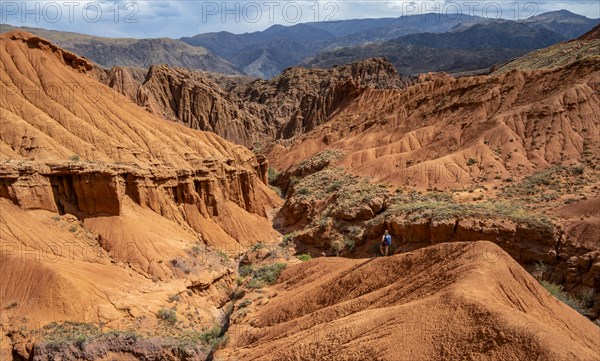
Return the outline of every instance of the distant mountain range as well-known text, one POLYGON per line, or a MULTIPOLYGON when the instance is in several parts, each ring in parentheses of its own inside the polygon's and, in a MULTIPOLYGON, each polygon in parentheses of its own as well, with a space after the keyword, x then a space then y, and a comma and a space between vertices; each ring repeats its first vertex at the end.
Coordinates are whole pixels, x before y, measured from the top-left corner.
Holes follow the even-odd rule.
POLYGON ((433 14, 406 16, 396 18, 368 19, 300 24, 288 27, 276 25, 264 31, 237 35, 226 32, 201 34, 181 40, 191 45, 205 47, 226 59, 249 75, 266 78, 278 75, 284 68, 301 63, 306 66, 325 67, 340 65, 373 57, 389 57, 402 75, 411 75, 424 71, 441 71, 460 72, 486 68, 524 54, 530 51, 581 36, 599 23, 600 19, 592 19, 564 10, 539 15, 522 21, 498 21, 464 15, 458 17, 433 14), (409 63, 416 58, 417 63, 409 63))
POLYGON ((389 41, 401 44, 407 44, 423 46, 439 49, 529 49, 546 47, 566 39, 565 37, 555 32, 542 28, 533 27, 524 23, 508 21, 498 21, 474 25, 460 32, 434 33, 419 33, 411 34, 389 41))
POLYGON ((476 24, 458 31, 452 31, 444 33, 419 33, 411 34, 383 42, 361 45, 322 52, 302 64, 311 67, 329 67, 372 57, 386 57, 392 62, 401 75, 407 76, 434 71, 443 71, 453 73, 487 70, 493 65, 505 62, 539 48, 547 47, 565 40, 564 36, 543 27, 534 27, 523 22, 505 21, 496 21, 476 24))
POLYGON ((181 41, 167 38, 149 39, 115 38, 99 37, 75 33, 25 27, 18 28, 2 23, 1 33, 19 29, 24 30, 51 41, 70 51, 81 55, 104 67, 121 66, 128 66, 148 68, 155 64, 167 64, 191 69, 230 74, 243 74, 243 72, 227 61, 203 47, 191 46, 181 41))
POLYGON ((574 39, 584 34, 592 28, 600 23, 600 19, 592 19, 579 15, 573 13, 566 10, 558 10, 560 11, 549 12, 523 20, 522 22, 537 28, 544 28, 555 32, 563 36, 568 39, 574 39))
POLYGON ((348 20, 300 24, 287 27, 276 24, 264 31, 237 35, 227 32, 207 33, 180 39, 191 45, 204 47, 223 57, 246 73, 258 77, 269 78, 279 75, 281 71, 323 51, 361 44, 388 40, 396 37, 414 33, 429 32, 441 33, 449 31, 459 24, 474 24, 485 22, 485 18, 462 15, 459 20, 434 14, 426 14, 393 18, 348 20))
MULTIPOLYGON (((377 19, 361 19, 298 24, 291 26, 274 25, 263 31, 240 34, 225 32, 206 33, 179 39, 116 39, 31 28, 24 29, 54 42, 67 49, 87 57, 104 67, 119 66, 134 66, 147 68, 154 63, 227 74, 243 74, 268 79, 278 75, 287 68, 298 64, 309 67, 328 67, 376 57, 386 57, 395 65, 401 75, 408 76, 431 71, 444 71, 454 73, 486 70, 495 65, 501 64, 534 50, 579 37, 600 23, 600 19, 592 19, 562 10, 547 13, 519 21, 494 20, 468 15, 446 16, 429 14, 377 19)), ((13 30, 12 26, 2 24, 2 32, 13 30)))

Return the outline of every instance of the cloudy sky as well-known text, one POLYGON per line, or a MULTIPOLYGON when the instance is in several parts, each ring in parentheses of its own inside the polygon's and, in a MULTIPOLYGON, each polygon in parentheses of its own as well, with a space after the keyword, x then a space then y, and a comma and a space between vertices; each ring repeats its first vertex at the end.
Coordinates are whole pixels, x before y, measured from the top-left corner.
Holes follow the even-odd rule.
POLYGON ((458 12, 490 18, 502 18, 509 19, 524 18, 550 11, 563 9, 592 18, 600 18, 600 1, 517 1, 513 0, 485 1, 383 1, 379 0, 299 1, 278 1, 272 0, 240 1, 222 0, 210 1, 188 0, 166 1, 122 1, 110 0, 82 1, 66 0, 52 1, 2 0, 0 4, 0 22, 20 26, 28 26, 113 37, 168 37, 177 38, 206 32, 223 31, 239 33, 263 30, 274 24, 291 25, 303 22, 337 20, 360 18, 397 17, 432 12, 451 14, 458 12))

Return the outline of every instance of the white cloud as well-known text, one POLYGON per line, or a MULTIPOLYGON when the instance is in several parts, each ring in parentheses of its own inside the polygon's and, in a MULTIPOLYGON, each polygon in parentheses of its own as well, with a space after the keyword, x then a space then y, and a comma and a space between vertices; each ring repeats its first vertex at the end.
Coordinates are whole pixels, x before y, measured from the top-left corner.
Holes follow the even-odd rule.
POLYGON ((209 1, 119 1, 117 7, 113 0, 79 1, 65 0, 5 1, 0 6, 0 21, 19 26, 30 26, 116 37, 171 37, 176 38, 214 31, 227 31, 238 33, 263 30, 274 24, 292 25, 301 22, 363 18, 393 17, 439 11, 446 13, 462 12, 482 16, 493 17, 500 17, 499 8, 503 18, 520 18, 554 10, 565 9, 593 18, 600 18, 600 4, 597 0, 572 2, 560 1, 516 2, 512 0, 486 1, 431 1, 365 0, 315 1, 311 0, 275 1, 268 0, 240 1, 223 0, 209 1))

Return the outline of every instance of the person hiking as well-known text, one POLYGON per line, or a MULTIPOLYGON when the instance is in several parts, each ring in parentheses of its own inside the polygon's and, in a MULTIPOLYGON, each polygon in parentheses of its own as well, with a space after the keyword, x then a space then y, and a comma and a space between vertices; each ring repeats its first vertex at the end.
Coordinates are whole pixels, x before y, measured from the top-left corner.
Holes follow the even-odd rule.
POLYGON ((391 236, 388 231, 389 230, 385 230, 384 234, 382 237, 382 241, 380 247, 380 251, 382 256, 388 256, 389 247, 391 244, 391 236))

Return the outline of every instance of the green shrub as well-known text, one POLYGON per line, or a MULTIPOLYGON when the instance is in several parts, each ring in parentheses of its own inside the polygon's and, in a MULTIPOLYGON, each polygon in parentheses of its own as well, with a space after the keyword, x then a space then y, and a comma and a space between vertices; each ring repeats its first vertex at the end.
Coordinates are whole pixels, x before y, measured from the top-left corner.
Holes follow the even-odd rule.
POLYGON ((277 171, 275 168, 271 167, 269 167, 268 170, 268 182, 270 185, 274 185, 275 184, 278 182, 281 175, 281 172, 277 171))
POLYGON ((298 189, 297 193, 301 195, 308 195, 310 194, 310 190, 306 187, 301 187, 303 188, 298 189))
POLYGON ((44 345, 51 348, 56 349, 68 345, 74 345, 81 347, 86 342, 101 335, 99 328, 90 323, 67 322, 59 323, 53 322, 44 326, 44 327, 33 332, 35 337, 39 337, 44 345))
POLYGON ((212 350, 217 349, 227 344, 227 339, 228 341, 227 335, 222 335, 222 330, 220 326, 215 326, 210 330, 204 333, 202 337, 203 341, 209 345, 212 350))
POLYGON ((177 323, 177 318, 175 309, 171 309, 163 308, 158 311, 158 315, 159 319, 160 319, 171 325, 173 325, 177 323))
POLYGON ((583 294, 580 298, 581 303, 584 308, 589 308, 587 309, 593 308, 594 304, 594 300, 595 292, 594 290, 590 290, 590 291, 583 294))
POLYGON ((585 307, 582 302, 582 301, 570 295, 564 291, 563 286, 555 284, 545 281, 541 281, 540 284, 550 293, 556 298, 572 308, 581 314, 585 315, 585 307))
POLYGON ((79 347, 83 346, 83 345, 87 340, 88 342, 88 335, 82 334, 81 334, 77 336, 75 340, 75 344, 79 347))
POLYGON ((133 331, 129 331, 111 330, 101 335, 102 336, 106 338, 115 338, 120 337, 134 342, 144 338, 140 335, 139 335, 133 331))
POLYGON ((318 220, 318 226, 321 231, 325 231, 328 227, 330 223, 330 219, 332 218, 327 217, 323 217, 318 220))
POLYGON ((586 177, 583 166, 567 166, 557 165, 543 170, 525 178, 521 181, 503 187, 501 191, 500 196, 511 199, 512 202, 517 201, 521 201, 526 204, 536 204, 540 202, 549 202, 558 200, 561 196, 581 191, 584 186, 590 184, 590 180, 586 177))
POLYGON ((340 252, 344 249, 345 245, 343 240, 339 239, 335 239, 331 244, 331 249, 335 252, 336 256, 339 256, 340 252))
POLYGON ((198 246, 193 246, 191 250, 191 252, 194 256, 198 256, 201 252, 201 248, 198 246))
POLYGON ((214 350, 227 343, 227 337, 223 335, 223 329, 217 325, 209 328, 195 329, 190 325, 191 329, 174 327, 169 330, 168 334, 147 338, 132 331, 111 330, 104 332, 96 325, 89 323, 80 323, 70 322, 58 323, 54 322, 32 331, 32 336, 39 340, 40 345, 55 351, 73 350, 77 347, 82 348, 86 345, 95 343, 102 345, 108 343, 122 342, 133 346, 140 341, 149 341, 168 352, 177 350, 183 354, 188 354, 188 351, 206 352, 214 350))
POLYGON ((170 341, 174 342, 170 345, 181 351, 184 351, 188 349, 198 349, 199 346, 203 344, 207 346, 212 350, 214 350, 227 343, 227 337, 223 335, 222 328, 216 325, 209 329, 204 329, 202 332, 194 330, 188 331, 184 331, 175 338, 170 341))
POLYGON ((262 154, 262 153, 264 149, 263 144, 260 142, 254 142, 252 146, 252 152, 255 154, 262 154))
POLYGON ((403 195, 397 195, 391 200, 390 205, 387 210, 377 217, 384 217, 403 214, 407 222, 415 222, 424 218, 428 218, 437 221, 456 218, 473 217, 482 217, 487 219, 500 218, 507 218, 512 220, 517 223, 526 224, 532 227, 541 228, 551 230, 555 227, 552 222, 548 217, 533 213, 518 205, 495 200, 474 204, 457 203, 451 197, 447 198, 448 195, 434 194, 421 195, 416 193, 412 193, 407 196, 403 195))
POLYGON ((171 303, 180 301, 180 296, 179 294, 176 294, 169 296, 168 301, 169 302, 171 303))
POLYGON ((284 263, 276 263, 274 264, 266 265, 255 269, 250 266, 244 266, 240 267, 240 275, 245 277, 253 274, 252 278, 249 283, 248 281, 247 288, 258 289, 263 287, 266 285, 270 285, 275 283, 284 269, 288 266, 284 263))
POLYGON ((250 265, 244 265, 239 267, 239 273, 241 277, 246 277, 250 275, 253 271, 253 267, 250 265))
POLYGON ((348 236, 344 236, 344 244, 350 251, 354 249, 355 245, 355 240, 352 238, 348 236))
POLYGON ((236 300, 240 299, 245 296, 245 291, 241 288, 236 288, 231 294, 231 298, 232 300, 236 300))
POLYGON ((533 275, 536 279, 540 280, 542 279, 544 274, 547 270, 547 266, 541 261, 537 263, 534 265, 533 275))
POLYGON ((264 287, 265 285, 265 283, 255 278, 253 278, 247 285, 248 288, 255 289, 259 289, 264 287))
MULTIPOLYGON (((296 171, 302 169, 315 171, 319 171, 339 160, 343 157, 344 153, 339 150, 325 150, 318 153, 307 159, 304 159, 298 163, 294 170, 296 171)), ((303 174, 307 174, 304 171, 303 174)))
POLYGON ((68 230, 72 233, 76 232, 78 229, 79 228, 75 225, 71 225, 73 226, 70 226, 68 230))
POLYGON ((327 188, 327 192, 332 193, 341 189, 344 184, 342 180, 336 180, 330 184, 327 188))
POLYGON ((69 159, 72 161, 76 161, 76 162, 80 161, 80 156, 77 154, 72 155, 69 159))
POLYGON ((586 166, 580 165, 572 168, 572 170, 573 174, 580 175, 582 175, 584 173, 585 167, 586 166))
POLYGON ((290 244, 290 241, 291 243, 293 239, 297 234, 297 232, 291 232, 293 233, 289 233, 284 236, 281 243, 282 246, 286 246, 290 244))
POLYGON ((283 271, 288 265, 284 263, 276 263, 268 265, 258 268, 254 273, 254 279, 258 280, 270 285, 275 283, 283 271))
POLYGON ((471 166, 476 164, 478 163, 476 159, 472 158, 469 158, 467 162, 467 166, 471 166))
POLYGON ((311 260, 312 258, 313 257, 309 254, 301 254, 297 256, 298 259, 304 262, 307 261, 311 260))
POLYGON ((252 301, 248 299, 247 299, 243 301, 242 301, 238 307, 240 308, 244 308, 247 307, 252 304, 252 301))
POLYGON ((359 226, 353 225, 348 228, 349 233, 354 236, 358 236, 362 234, 363 232, 363 228, 359 226))
POLYGON ((227 262, 229 259, 228 255, 224 252, 220 250, 218 252, 217 250, 217 255, 220 257, 223 262, 227 262))

